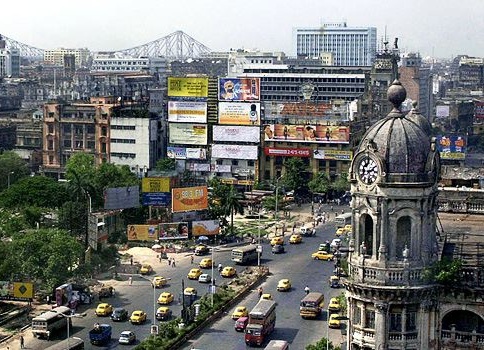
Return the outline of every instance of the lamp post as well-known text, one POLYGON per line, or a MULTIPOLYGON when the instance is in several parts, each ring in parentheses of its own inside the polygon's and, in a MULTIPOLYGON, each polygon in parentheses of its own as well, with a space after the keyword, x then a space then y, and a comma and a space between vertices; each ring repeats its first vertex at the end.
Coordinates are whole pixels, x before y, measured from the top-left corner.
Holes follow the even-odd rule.
POLYGON ((139 276, 148 281, 152 284, 153 290, 153 313, 152 326, 155 326, 156 314, 156 284, 151 280, 140 274, 139 276))
POLYGON ((277 178, 276 179, 276 194, 275 211, 275 217, 276 223, 278 220, 278 191, 279 185, 278 187, 279 180, 284 176, 282 175, 277 178))
POLYGON ((257 265, 260 269, 260 253, 261 246, 260 242, 261 236, 261 227, 260 229, 261 221, 261 209, 259 206, 258 215, 258 244, 257 251, 258 261, 257 265))
MULTIPOLYGON (((213 246, 212 244, 211 253, 211 261, 212 259, 211 268, 211 277, 210 290, 211 302, 211 306, 213 309, 214 302, 213 297, 215 285, 214 271, 214 256, 215 240, 213 246)), ((215 239, 216 241, 216 236, 215 239)))
POLYGON ((10 175, 14 174, 14 172, 12 171, 10 172, 8 172, 7 177, 7 188, 11 187, 10 186, 10 175))
POLYGON ((66 318, 67 318, 67 347, 70 348, 69 341, 70 343, 70 334, 71 318, 75 317, 79 317, 80 318, 85 316, 85 314, 75 314, 67 315, 63 313, 56 311, 54 311, 58 314, 66 318))

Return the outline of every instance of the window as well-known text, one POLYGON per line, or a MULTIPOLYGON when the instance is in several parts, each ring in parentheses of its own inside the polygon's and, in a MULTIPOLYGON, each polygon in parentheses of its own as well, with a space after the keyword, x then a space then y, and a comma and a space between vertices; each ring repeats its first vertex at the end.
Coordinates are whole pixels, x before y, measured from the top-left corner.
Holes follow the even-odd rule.
POLYGON ((360 250, 360 254, 369 255, 373 255, 373 221, 370 215, 367 214, 363 214, 360 219, 360 231, 359 240, 361 249, 363 249, 361 246, 364 242, 365 252, 361 251, 360 250))
POLYGON ((87 148, 93 150, 95 149, 95 142, 93 141, 87 141, 87 148))
POLYGON ((409 250, 411 247, 411 219, 409 216, 405 216, 399 218, 397 222, 396 238, 395 247, 396 251, 395 252, 396 258, 402 260, 403 258, 403 252, 406 246, 409 250))
POLYGON ((64 139, 63 144, 65 148, 71 148, 72 142, 71 144, 71 140, 67 139, 64 139))
POLYGON ((239 164, 238 160, 232 160, 232 165, 237 166, 239 164))
POLYGON ((409 311, 411 312, 407 312, 406 323, 406 330, 407 332, 416 331, 417 329, 416 325, 417 323, 417 315, 416 311, 409 311))
POLYGON ((53 140, 48 140, 48 150, 54 150, 54 144, 53 140))
POLYGON ((361 308, 359 307, 355 307, 353 315, 353 324, 355 325, 359 325, 361 322, 361 308))
POLYGON ((101 129, 101 135, 103 136, 107 136, 107 127, 105 126, 104 125, 101 129))
POLYGON ((53 134, 54 132, 54 128, 53 124, 48 124, 48 132, 49 134, 53 134))
POLYGON ((49 164, 53 164, 54 162, 54 157, 53 156, 49 156, 49 164))
POLYGON ((390 332, 401 332, 402 330, 402 316, 401 312, 397 312, 399 313, 390 313, 390 332))
POLYGON ((365 313, 365 328, 375 328, 375 311, 373 310, 366 310, 365 313))

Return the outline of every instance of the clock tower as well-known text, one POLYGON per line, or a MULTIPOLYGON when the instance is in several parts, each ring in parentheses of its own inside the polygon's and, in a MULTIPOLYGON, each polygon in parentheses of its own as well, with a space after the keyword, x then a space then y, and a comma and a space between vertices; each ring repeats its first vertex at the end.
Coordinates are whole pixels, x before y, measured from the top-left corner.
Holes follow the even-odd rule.
POLYGON ((415 108, 405 116, 399 108, 406 97, 406 91, 397 80, 388 88, 387 96, 393 107, 391 112, 368 129, 355 153, 350 169, 350 177, 352 197, 351 206, 353 218, 353 226, 348 260, 349 276, 346 283, 348 303, 348 349, 433 349, 435 345, 436 324, 436 286, 423 279, 423 270, 437 261, 436 217, 437 213, 436 198, 438 193, 437 182, 440 169, 440 159, 433 139, 429 137, 430 124, 415 108))

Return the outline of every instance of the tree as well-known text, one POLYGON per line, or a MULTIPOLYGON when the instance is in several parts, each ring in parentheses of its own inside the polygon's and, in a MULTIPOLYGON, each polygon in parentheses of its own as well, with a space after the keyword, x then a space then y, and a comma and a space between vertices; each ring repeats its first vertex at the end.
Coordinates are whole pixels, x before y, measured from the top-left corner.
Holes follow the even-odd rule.
POLYGON ((341 350, 341 348, 337 346, 335 346, 326 338, 322 338, 315 344, 311 344, 305 347, 307 348, 304 349, 309 350, 341 350))
POLYGON ((307 190, 307 181, 305 175, 307 171, 307 167, 302 159, 298 157, 290 157, 284 161, 285 172, 282 178, 283 185, 290 190, 294 190, 295 194, 300 194, 307 190))
POLYGON ((308 184, 309 190, 313 193, 327 193, 330 187, 330 182, 325 172, 319 172, 308 184))
POLYGON ((226 197, 227 198, 230 190, 230 186, 222 183, 219 178, 214 178, 209 181, 209 185, 210 189, 208 197, 208 212, 211 219, 215 219, 219 220, 221 227, 224 228, 228 226, 228 222, 226 218, 227 214, 223 204, 226 197))
POLYGON ((15 152, 11 151, 7 151, 0 154, 0 191, 2 191, 8 187, 9 181, 11 185, 30 174, 27 163, 19 156, 15 152))
POLYGON ((350 190, 350 184, 348 180, 348 174, 346 173, 341 173, 337 179, 331 184, 331 188, 336 192, 340 194, 350 190))
POLYGON ((234 214, 241 213, 239 214, 244 214, 244 210, 243 206, 240 201, 241 198, 233 186, 232 186, 229 191, 227 196, 224 201, 223 207, 225 208, 225 212, 226 216, 230 214, 231 222, 230 220, 231 233, 232 237, 234 234, 234 227, 233 220, 234 214))
POLYGON ((176 166, 176 161, 174 158, 170 158, 166 157, 168 158, 163 158, 158 160, 155 167, 156 170, 162 172, 175 170, 176 166))
POLYGON ((463 264, 462 260, 452 260, 444 258, 423 271, 423 276, 425 280, 431 282, 435 282, 447 286, 458 285, 462 276, 460 275, 463 264))

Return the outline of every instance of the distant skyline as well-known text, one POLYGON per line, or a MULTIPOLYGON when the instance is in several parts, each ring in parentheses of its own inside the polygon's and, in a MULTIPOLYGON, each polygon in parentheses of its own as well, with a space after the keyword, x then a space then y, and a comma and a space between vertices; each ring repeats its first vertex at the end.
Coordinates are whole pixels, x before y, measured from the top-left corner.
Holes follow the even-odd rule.
POLYGON ((184 32, 214 51, 227 51, 231 49, 257 49, 261 51, 283 51, 289 55, 294 55, 293 38, 293 27, 317 27, 324 23, 346 22, 349 27, 376 27, 379 46, 386 32, 391 47, 396 36, 402 52, 418 52, 424 57, 450 58, 462 54, 484 58, 484 22, 484 0, 447 1, 435 0, 408 0, 399 2, 388 0, 349 0, 336 2, 324 0, 247 0, 235 3, 210 0, 183 0, 171 1, 141 0, 137 2, 122 0, 105 0, 65 1, 53 0, 24 2, 8 0, 2 6, 0 17, 0 34, 28 45, 44 49, 87 47, 90 51, 113 51, 126 49, 156 40, 179 30, 184 32))

